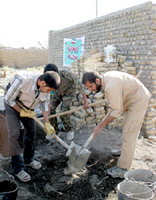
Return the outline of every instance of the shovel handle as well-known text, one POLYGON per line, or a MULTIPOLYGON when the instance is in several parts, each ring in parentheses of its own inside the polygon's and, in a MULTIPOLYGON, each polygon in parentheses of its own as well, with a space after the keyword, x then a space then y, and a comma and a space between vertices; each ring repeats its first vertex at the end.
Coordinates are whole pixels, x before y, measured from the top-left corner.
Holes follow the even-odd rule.
POLYGON ((62 143, 62 147, 63 145, 66 149, 70 149, 70 146, 66 143, 59 137, 55 134, 54 135, 55 138, 61 145, 62 143))
MULTIPOLYGON (((54 138, 60 143, 63 145, 61 146, 63 146, 67 149, 69 149, 70 148, 68 144, 66 143, 59 137, 55 134, 53 134, 54 138)), ((45 127, 43 123, 36 117, 33 117, 33 118, 44 130, 45 127)))
MULTIPOLYGON (((83 110, 84 109, 83 106, 78 106, 80 107, 74 108, 74 109, 59 113, 54 114, 49 116, 49 120, 51 118, 53 118, 65 115, 70 114, 76 111, 83 110)), ((106 102, 106 99, 101 99, 103 100, 100 100, 96 102, 88 104, 89 107, 97 105, 97 104, 106 102)), ((42 119, 43 119, 43 117, 39 118, 42 119)))
POLYGON ((84 145, 84 148, 86 148, 90 143, 94 137, 94 131, 87 140, 84 145))
MULTIPOLYGON (((67 149, 68 149, 71 147, 66 143, 59 137, 55 134, 53 134, 54 138, 61 144, 63 145, 61 146, 63 146, 67 149)), ((44 130, 45 127, 41 120, 34 116, 33 118, 44 130)), ((25 107, 18 102, 18 104, 21 108, 22 106, 22 109, 27 109, 25 107)))
MULTIPOLYGON (((90 143, 94 137, 94 131, 87 140, 83 146, 84 146, 85 149, 90 143)), ((112 110, 111 108, 109 112, 108 110, 108 112, 103 119, 103 121, 108 117, 112 110)))

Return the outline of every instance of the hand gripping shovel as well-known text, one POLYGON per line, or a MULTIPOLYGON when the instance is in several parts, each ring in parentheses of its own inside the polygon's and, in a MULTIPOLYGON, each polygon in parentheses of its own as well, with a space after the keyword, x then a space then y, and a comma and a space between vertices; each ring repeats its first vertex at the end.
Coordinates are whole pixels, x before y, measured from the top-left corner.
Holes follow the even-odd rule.
MULTIPOLYGON (((69 157, 71 153, 71 151, 74 151, 75 148, 78 153, 81 148, 82 147, 76 144, 72 141, 70 145, 69 145, 65 142, 59 137, 55 134, 53 134, 53 137, 63 146, 67 149, 69 150, 66 152, 66 156, 69 157), (74 146, 74 149, 73 148, 74 146)), ((61 116, 66 114, 70 114, 78 110, 82 110, 83 108, 83 106, 81 106, 79 107, 65 112, 54 114, 56 115, 52 115, 48 118, 53 117, 61 116)), ((42 118, 38 119, 37 117, 33 117, 33 118, 43 129, 45 128, 44 125, 41 121, 42 118)), ((97 105, 97 104, 106 102, 105 98, 104 100, 103 98, 102 100, 89 104, 89 107, 97 105)), ((21 103, 17 102, 17 103, 21 108, 26 110, 26 109, 21 103)))
MULTIPOLYGON (((75 173, 82 169, 86 164, 88 160, 91 153, 91 151, 86 148, 90 143, 94 137, 94 132, 93 132, 82 147, 77 147, 73 146, 69 159, 67 163, 68 163, 68 169, 66 169, 66 173, 75 173)), ((111 111, 111 109, 104 118, 103 120, 105 120, 109 115, 111 111)))
MULTIPOLYGON (((67 111, 54 114, 53 114, 48 117, 49 119, 52 118, 59 117, 64 115, 71 114, 77 111, 83 110, 84 109, 83 106, 79 106, 79 107, 69 110, 67 110, 67 111)), ((102 99, 102 100, 97 101, 93 103, 88 104, 88 107, 93 107, 101 103, 105 103, 106 101, 106 99, 102 99)), ((41 120, 44 118, 42 117, 38 118, 41 120)))
MULTIPOLYGON (((67 149, 68 149, 67 153, 66 154, 67 157, 70 156, 72 148, 75 147, 76 148, 80 148, 79 145, 74 144, 74 142, 71 142, 70 146, 59 137, 55 134, 53 134, 53 136, 61 145, 67 149)), ((33 118, 36 122, 37 123, 44 129, 45 129, 45 127, 42 121, 36 117, 33 117, 33 118)), ((22 109, 27 110, 21 103, 17 102, 16 102, 22 109)), ((51 136, 50 138, 52 138, 51 136)))
MULTIPOLYGON (((67 149, 69 150, 66 152, 66 156, 69 157, 73 148, 73 147, 77 149, 77 148, 80 149, 80 146, 75 144, 73 141, 72 141, 70 145, 69 145, 65 142, 58 136, 55 134, 53 134, 53 136, 61 145, 67 149)), ((33 117, 33 118, 44 130, 45 127, 43 123, 36 117, 33 117)))

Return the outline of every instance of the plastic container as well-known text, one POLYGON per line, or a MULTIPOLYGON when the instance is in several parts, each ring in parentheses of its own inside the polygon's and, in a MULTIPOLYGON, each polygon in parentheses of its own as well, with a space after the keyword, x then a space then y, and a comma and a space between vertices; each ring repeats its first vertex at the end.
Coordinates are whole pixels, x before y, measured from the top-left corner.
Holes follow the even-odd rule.
POLYGON ((12 200, 16 200, 17 196, 17 194, 19 186, 17 185, 18 184, 12 181, 6 180, 1 182, 0 183, 0 200, 5 200, 3 199, 12 200))
POLYGON ((117 187, 118 193, 118 200, 150 200, 154 199, 154 194, 152 190, 147 186, 143 184, 133 181, 124 181, 120 183, 119 183, 117 187))
POLYGON ((14 177, 7 173, 6 171, 2 170, 0 172, 0 200, 16 200, 19 187, 17 183, 15 182, 14 177))
POLYGON ((156 188, 156 175, 152 172, 150 170, 142 169, 134 169, 136 170, 131 170, 127 172, 124 176, 126 180, 130 180, 140 182, 146 185, 154 191, 156 188))

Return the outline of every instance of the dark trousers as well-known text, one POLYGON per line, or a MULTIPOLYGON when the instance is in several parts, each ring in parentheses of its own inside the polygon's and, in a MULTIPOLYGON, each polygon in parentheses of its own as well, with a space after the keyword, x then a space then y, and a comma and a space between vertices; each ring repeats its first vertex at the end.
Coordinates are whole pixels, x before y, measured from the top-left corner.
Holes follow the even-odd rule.
POLYGON ((33 159, 35 150, 35 138, 36 128, 34 120, 31 118, 24 117, 20 117, 20 114, 9 106, 10 105, 5 104, 6 116, 6 122, 8 134, 9 149, 13 168, 15 173, 17 173, 22 170, 25 169, 25 164, 26 164, 30 163, 33 159), (21 148, 19 144, 20 130, 20 125, 21 121, 25 129, 25 131, 23 141, 23 157, 22 159, 21 152, 21 148))

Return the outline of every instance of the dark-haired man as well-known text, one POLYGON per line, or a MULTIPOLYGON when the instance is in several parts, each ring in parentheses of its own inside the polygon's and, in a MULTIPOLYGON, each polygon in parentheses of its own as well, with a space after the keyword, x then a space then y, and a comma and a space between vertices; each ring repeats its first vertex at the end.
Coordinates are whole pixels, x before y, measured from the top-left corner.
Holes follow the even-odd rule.
POLYGON ((58 89, 60 85, 60 79, 59 75, 55 72, 50 72, 40 75, 33 75, 28 73, 22 74, 16 74, 11 82, 8 84, 6 93, 4 99, 5 103, 6 117, 6 121, 8 134, 8 138, 9 150, 8 154, 11 158, 12 165, 14 172, 19 179, 23 182, 27 182, 31 180, 30 176, 25 170, 26 165, 31 167, 37 170, 41 168, 41 163, 34 159, 35 145, 34 146, 35 134, 35 123, 33 119, 35 115, 34 109, 37 105, 41 105, 45 123, 45 128, 48 134, 54 133, 54 128, 50 124, 48 120, 48 96, 49 92, 53 91, 58 89), (20 134, 20 121, 23 124, 26 132, 24 138, 24 144, 23 159, 20 154, 21 150, 18 141, 20 134))
MULTIPOLYGON (((44 73, 50 71, 54 71, 58 73, 61 79, 60 88, 51 95, 50 102, 50 113, 55 115, 57 107, 61 104, 61 106, 60 107, 62 112, 69 110, 70 110, 70 108, 72 101, 73 98, 76 97, 76 83, 75 79, 73 75, 70 71, 66 70, 61 70, 59 71, 57 66, 54 64, 50 63, 46 65, 44 69, 44 73)), ((74 137, 74 133, 73 128, 70 121, 70 115, 65 115, 60 117, 63 123, 65 130, 67 133, 67 138, 68 140, 72 140, 74 137)), ((54 126, 55 130, 59 132, 56 118, 51 118, 53 119, 50 119, 51 124, 54 126)), ((84 106, 84 108, 87 108, 88 104, 87 102, 87 98, 85 94, 83 94, 84 106)))
POLYGON ((102 121, 95 127, 94 132, 94 137, 96 137, 102 130, 105 126, 115 119, 122 113, 124 113, 124 119, 122 135, 122 147, 121 154, 118 161, 116 166, 107 170, 107 173, 114 178, 118 177, 122 179, 129 168, 130 168, 132 161, 135 149, 136 141, 140 131, 144 118, 149 101, 151 94, 143 84, 136 78, 129 74, 123 72, 115 71, 111 71, 104 73, 106 74, 101 75, 97 72, 91 71, 93 72, 87 72, 83 74, 82 83, 91 91, 98 91, 102 89, 104 92, 106 97, 109 102, 112 109, 111 113, 106 119, 102 121))

